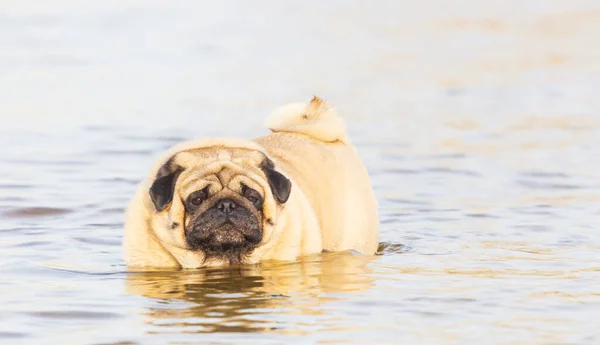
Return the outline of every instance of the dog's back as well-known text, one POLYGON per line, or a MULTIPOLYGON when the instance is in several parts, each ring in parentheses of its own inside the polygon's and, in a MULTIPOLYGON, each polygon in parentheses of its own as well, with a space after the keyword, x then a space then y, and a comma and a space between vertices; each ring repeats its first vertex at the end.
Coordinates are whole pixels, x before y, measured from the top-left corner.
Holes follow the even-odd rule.
POLYGON ((293 104, 277 109, 267 121, 267 126, 273 133, 255 140, 268 151, 269 155, 280 169, 289 175, 307 197, 318 219, 323 236, 323 249, 335 251, 352 249, 367 254, 372 254, 377 250, 379 228, 377 212, 377 204, 366 169, 356 151, 348 139, 343 119, 339 117, 336 111, 323 101, 315 97, 308 105, 293 104))

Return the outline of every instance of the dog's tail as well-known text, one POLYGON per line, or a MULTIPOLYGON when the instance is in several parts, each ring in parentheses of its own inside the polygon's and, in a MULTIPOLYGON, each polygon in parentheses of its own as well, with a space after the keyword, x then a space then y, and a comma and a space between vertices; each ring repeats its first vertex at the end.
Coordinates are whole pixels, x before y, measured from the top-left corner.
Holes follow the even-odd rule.
POLYGON ((275 110, 266 120, 266 127, 275 132, 289 132, 303 134, 324 142, 331 142, 340 141, 345 143, 349 143, 346 131, 345 122, 334 108, 318 97, 314 96, 312 100, 307 104, 299 103, 292 103, 281 107, 275 110))

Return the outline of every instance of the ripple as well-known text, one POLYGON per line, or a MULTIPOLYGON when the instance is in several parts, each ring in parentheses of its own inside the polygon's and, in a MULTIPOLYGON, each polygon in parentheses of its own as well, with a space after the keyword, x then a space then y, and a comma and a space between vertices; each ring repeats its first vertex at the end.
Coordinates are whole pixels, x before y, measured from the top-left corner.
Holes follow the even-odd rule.
POLYGON ((123 316, 117 313, 105 312, 96 312, 79 310, 69 311, 65 311, 56 310, 52 311, 48 311, 26 312, 22 313, 29 316, 41 318, 52 319, 76 319, 96 320, 113 319, 120 318, 123 316))
POLYGON ((502 217, 486 213, 469 213, 465 216, 472 218, 477 218, 498 219, 502 217))
POLYGON ((433 167, 431 168, 427 168, 422 171, 424 172, 439 173, 456 175, 460 175, 473 177, 477 177, 482 176, 478 173, 473 171, 461 169, 456 169, 440 167, 433 167))
POLYGON ((536 181, 518 180, 517 179, 516 183, 521 186, 531 189, 536 189, 559 190, 569 190, 582 189, 586 187, 580 185, 560 183, 549 183, 536 181))
POLYGON ((406 253, 411 251, 410 247, 404 244, 398 243, 385 242, 381 242, 378 247, 376 254, 377 255, 382 255, 399 254, 406 253))
POLYGON ((403 223, 410 222, 410 220, 404 219, 407 217, 408 216, 412 216, 409 214, 408 214, 400 216, 399 214, 398 216, 405 218, 403 219, 391 218, 387 218, 380 220, 380 224, 388 224, 403 223))
POLYGON ((13 164, 20 164, 28 166, 32 165, 34 166, 38 165, 53 166, 83 166, 90 165, 94 162, 89 161, 79 160, 33 160, 20 159, 16 160, 10 160, 6 163, 13 164))
POLYGON ((33 185, 19 184, 0 184, 0 189, 16 190, 17 189, 30 189, 34 187, 33 185))
POLYGON ((384 201, 390 203, 394 204, 409 205, 416 205, 423 206, 430 205, 430 203, 428 202, 417 200, 406 199, 390 198, 385 198, 384 201))
MULTIPOLYGON (((124 208, 114 207, 116 208, 109 208, 101 209, 96 212, 96 214, 102 215, 111 214, 124 214, 126 209, 124 208)), ((91 224, 89 225, 94 225, 92 224, 91 224)))
POLYGON ((74 210, 62 208, 40 207, 26 207, 24 208, 19 208, 10 210, 3 213, 4 216, 17 218, 38 217, 55 216, 67 214, 74 212, 74 210))
POLYGON ((418 209, 417 212, 422 213, 440 213, 455 212, 460 211, 457 209, 418 209))
POLYGON ((27 337, 27 334, 23 333, 15 332, 10 332, 0 331, 0 339, 16 339, 23 338, 27 337))
POLYGON ((457 218, 441 217, 425 217, 426 220, 433 222, 455 222, 461 220, 457 218))
POLYGON ((375 172, 371 175, 390 174, 410 175, 412 175, 417 174, 421 172, 419 170, 411 169, 400 169, 392 168, 390 169, 385 169, 379 172, 375 172))
POLYGON ((427 158, 432 159, 460 159, 465 158, 468 156, 465 154, 459 153, 455 153, 453 154, 445 154, 431 155, 427 156, 427 158))
POLYGON ((9 196, 5 197, 0 197, 0 201, 9 202, 21 202, 27 200, 26 198, 14 196, 9 196))
POLYGON ((17 234, 21 234, 25 235, 32 234, 36 234, 43 233, 45 229, 33 227, 14 227, 16 228, 12 228, 0 229, 3 233, 7 233, 16 235, 17 234))
POLYGON ((39 264, 26 260, 11 260, 13 261, 0 262, 0 271, 3 274, 10 275, 14 277, 35 277, 40 280, 45 279, 63 279, 82 278, 87 280, 90 276, 97 277, 119 276, 126 273, 125 267, 117 265, 111 265, 114 269, 108 270, 91 269, 81 270, 39 264))
POLYGON ((547 225, 516 225, 512 227, 519 230, 522 230, 536 232, 549 232, 553 229, 547 225))
POLYGON ((171 136, 138 136, 124 135, 120 137, 122 139, 137 142, 144 141, 153 142, 151 143, 162 142, 176 143, 183 142, 188 140, 190 139, 185 137, 171 136))
POLYGON ((153 150, 101 150, 93 153, 94 155, 109 156, 118 156, 129 155, 142 156, 151 155, 155 153, 155 151, 153 150))
POLYGON ((120 239, 110 239, 91 237, 73 237, 74 240, 83 243, 97 245, 105 245, 116 246, 120 246, 122 242, 120 239))
POLYGON ((433 301, 437 302, 454 304, 471 303, 476 302, 477 300, 473 298, 444 298, 434 297, 424 296, 420 296, 418 297, 414 297, 405 299, 408 301, 419 302, 433 302, 433 301))
POLYGON ((521 175, 524 176, 542 178, 569 178, 570 176, 564 173, 560 172, 555 172, 535 171, 528 171, 526 172, 522 172, 521 175))
POLYGON ((549 209, 544 207, 530 206, 532 207, 525 207, 511 208, 510 210, 515 213, 519 214, 528 215, 536 215, 551 216, 555 218, 562 217, 555 212, 547 211, 549 209))
POLYGON ((121 222, 117 223, 93 223, 85 224, 86 227, 95 228, 118 228, 123 227, 123 223, 121 222))
POLYGON ((447 174, 467 176, 474 177, 478 177, 482 176, 478 173, 473 171, 460 169, 443 168, 437 167, 433 167, 431 168, 417 169, 395 168, 387 168, 380 171, 376 171, 372 172, 373 177, 374 176, 385 174, 414 175, 431 173, 438 174, 447 174))
POLYGON ((20 248, 26 248, 44 246, 54 243, 50 241, 27 241, 25 242, 19 243, 7 246, 5 247, 20 248))
POLYGON ((100 179, 97 181, 104 182, 113 183, 113 182, 126 184, 129 185, 137 185, 139 182, 139 180, 135 179, 131 179, 116 177, 114 178, 108 178, 100 179))

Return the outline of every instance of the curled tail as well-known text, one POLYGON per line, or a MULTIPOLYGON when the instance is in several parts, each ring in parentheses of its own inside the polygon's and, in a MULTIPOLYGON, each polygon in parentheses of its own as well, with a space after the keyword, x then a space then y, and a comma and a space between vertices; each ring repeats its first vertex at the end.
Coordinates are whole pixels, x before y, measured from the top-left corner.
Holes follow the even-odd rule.
POLYGON ((298 103, 292 103, 276 109, 266 120, 266 127, 275 132, 289 132, 303 134, 324 142, 331 142, 340 141, 345 143, 349 143, 346 132, 346 128, 344 120, 340 117, 337 111, 323 100, 315 96, 308 104, 298 103))

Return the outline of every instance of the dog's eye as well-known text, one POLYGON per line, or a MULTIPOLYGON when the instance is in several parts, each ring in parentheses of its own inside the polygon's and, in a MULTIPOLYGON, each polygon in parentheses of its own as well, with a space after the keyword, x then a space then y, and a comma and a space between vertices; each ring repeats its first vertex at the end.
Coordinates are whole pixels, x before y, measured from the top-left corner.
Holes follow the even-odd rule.
POLYGON ((255 190, 248 187, 244 185, 242 185, 242 193, 244 197, 252 203, 257 206, 259 206, 262 201, 262 198, 259 193, 255 190))
POLYGON ((206 187, 205 189, 192 193, 188 198, 188 202, 193 205, 197 206, 201 205, 206 198, 208 194, 208 191, 206 187))

